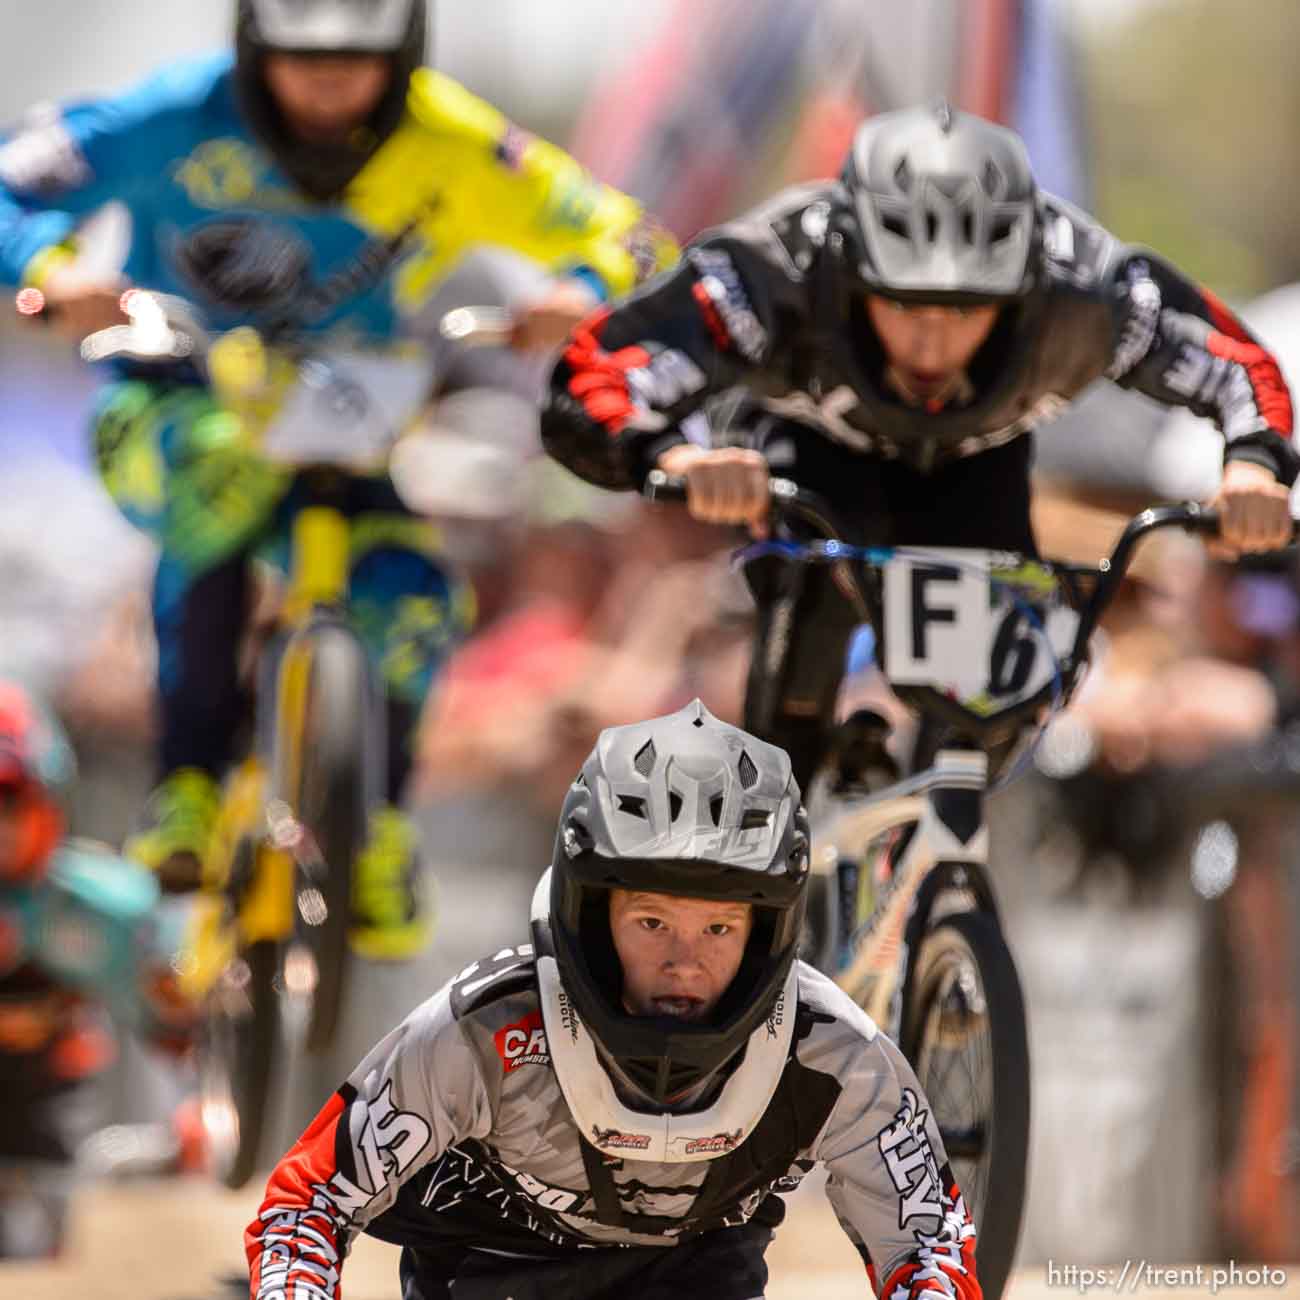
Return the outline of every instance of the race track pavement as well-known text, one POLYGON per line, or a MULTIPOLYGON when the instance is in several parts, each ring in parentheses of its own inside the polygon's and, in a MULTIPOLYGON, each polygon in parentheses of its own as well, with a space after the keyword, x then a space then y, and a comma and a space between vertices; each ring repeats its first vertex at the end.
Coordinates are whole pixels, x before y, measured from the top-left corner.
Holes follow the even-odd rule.
MULTIPOLYGON (((54 1264, 28 1265, 0 1264, 0 1296, 5 1300, 233 1300, 239 1293, 219 1282, 242 1269, 241 1231, 256 1208, 259 1192, 224 1192, 198 1179, 108 1185, 86 1191, 78 1203, 71 1257, 54 1264)), ((858 1300, 870 1294, 861 1266, 816 1188, 792 1196, 790 1213, 769 1254, 772 1271, 767 1300, 858 1300)), ((397 1300, 397 1250, 391 1246, 363 1238, 347 1263, 343 1280, 347 1300, 397 1300)), ((1060 1300, 1118 1294, 1112 1285, 1097 1284, 1083 1291, 1058 1279, 1052 1286, 1042 1266, 1015 1275, 1009 1300, 1060 1300)), ((1300 1300, 1300 1266, 1291 1266, 1284 1285, 1220 1288, 1218 1295, 1241 1300, 1250 1292, 1258 1299, 1300 1300)), ((1212 1295, 1209 1284, 1191 1288, 1159 1284, 1149 1288, 1142 1279, 1135 1291, 1124 1285, 1122 1294, 1180 1300, 1212 1295)))

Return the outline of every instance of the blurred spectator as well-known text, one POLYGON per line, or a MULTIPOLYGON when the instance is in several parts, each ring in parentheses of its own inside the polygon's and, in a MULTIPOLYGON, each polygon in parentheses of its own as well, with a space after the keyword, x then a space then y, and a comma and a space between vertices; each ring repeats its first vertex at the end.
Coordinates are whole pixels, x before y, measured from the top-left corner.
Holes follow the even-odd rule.
POLYGON ((575 753, 580 759, 602 727, 660 711, 700 693, 720 715, 738 717, 749 638, 743 596, 737 593, 720 550, 728 536, 668 508, 640 505, 617 531, 577 522, 535 525, 526 531, 508 609, 451 661, 439 703, 425 720, 419 774, 422 791, 443 793, 474 786, 513 791, 541 814, 549 814, 562 797, 575 753))
MULTIPOLYGON (((1097 905, 1102 874, 1122 870, 1131 906, 1167 906, 1190 884, 1214 909, 1201 917, 1211 941, 1204 998, 1199 1009, 1206 1042, 1217 1046, 1207 1079, 1220 1119, 1213 1163, 1218 1189, 1210 1199, 1217 1257, 1295 1259, 1300 1216, 1295 1149, 1296 991, 1294 986, 1296 814, 1265 800, 1238 801, 1226 819, 1180 791, 1199 763, 1241 751, 1285 726, 1300 714, 1300 576, 1294 556, 1253 558, 1234 565, 1207 560, 1200 548, 1175 538, 1122 593, 1106 623, 1104 647, 1089 681, 1066 716, 1054 723, 1040 753, 1040 766, 1057 780, 1043 789, 1037 860, 1074 897, 1097 905)), ((1077 505, 1058 518, 1078 540, 1077 505)))

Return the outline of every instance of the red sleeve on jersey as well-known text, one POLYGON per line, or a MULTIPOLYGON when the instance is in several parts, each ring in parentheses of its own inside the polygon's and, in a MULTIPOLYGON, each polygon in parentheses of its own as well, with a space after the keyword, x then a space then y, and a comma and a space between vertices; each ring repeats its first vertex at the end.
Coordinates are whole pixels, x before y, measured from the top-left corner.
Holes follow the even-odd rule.
POLYGON ((340 1265, 338 1209, 330 1199, 318 1196, 315 1189, 329 1183, 337 1171, 337 1130, 349 1102, 337 1092, 272 1172, 258 1216, 245 1232, 245 1247, 250 1269, 250 1294, 253 1300, 272 1295, 295 1296, 293 1281, 301 1272, 305 1295, 337 1298, 340 1265))
POLYGON ((881 1300, 918 1300, 923 1297, 942 1297, 948 1300, 983 1300, 975 1263, 976 1241, 975 1227, 956 1182, 951 1181, 944 1199, 945 1217, 939 1230, 932 1238, 918 1233, 919 1248, 887 1277, 877 1293, 881 1300))
POLYGON ((1293 411, 1289 391, 1275 357, 1249 335, 1240 321, 1221 299, 1210 290, 1200 287, 1200 292, 1216 331, 1208 336, 1206 345, 1210 353, 1241 365, 1245 370, 1255 395, 1257 409, 1273 430, 1288 436, 1293 432, 1293 411))

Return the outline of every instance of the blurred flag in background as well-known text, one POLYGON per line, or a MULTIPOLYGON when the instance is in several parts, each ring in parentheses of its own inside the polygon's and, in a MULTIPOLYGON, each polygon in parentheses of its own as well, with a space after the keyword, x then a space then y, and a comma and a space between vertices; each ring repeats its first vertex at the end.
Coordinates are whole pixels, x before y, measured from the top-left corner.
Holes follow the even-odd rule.
POLYGON ((682 0, 670 7, 650 45, 610 71, 588 100, 574 140, 577 154, 602 177, 637 194, 683 239, 731 214, 776 182, 835 175, 858 120, 866 114, 947 97, 957 105, 1015 127, 1024 135, 1041 184, 1064 197, 1086 203, 1082 108, 1059 0, 913 0, 904 7, 891 0, 718 0, 703 10, 697 0, 682 0))

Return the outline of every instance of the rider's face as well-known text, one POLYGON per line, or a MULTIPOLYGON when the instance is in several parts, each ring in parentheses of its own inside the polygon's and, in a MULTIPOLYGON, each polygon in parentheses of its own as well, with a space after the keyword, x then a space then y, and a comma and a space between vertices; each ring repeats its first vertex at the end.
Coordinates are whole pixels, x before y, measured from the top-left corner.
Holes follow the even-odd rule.
POLYGON ((706 1019, 725 992, 739 968, 752 923, 752 905, 616 889, 610 895, 610 924, 614 945, 623 970, 623 1005, 630 1014, 641 1016, 671 1016, 694 1021, 706 1019))
POLYGON ((268 87, 291 130, 306 142, 329 143, 345 140, 351 131, 363 124, 378 105, 388 87, 392 73, 389 58, 380 54, 345 54, 309 55, 274 53, 264 59, 263 73, 268 87))
POLYGON ((964 371, 993 328, 999 311, 996 304, 957 306, 907 304, 877 295, 867 295, 867 307, 870 320, 880 340, 888 360, 900 374, 910 390, 921 398, 941 390, 957 375, 964 371))

